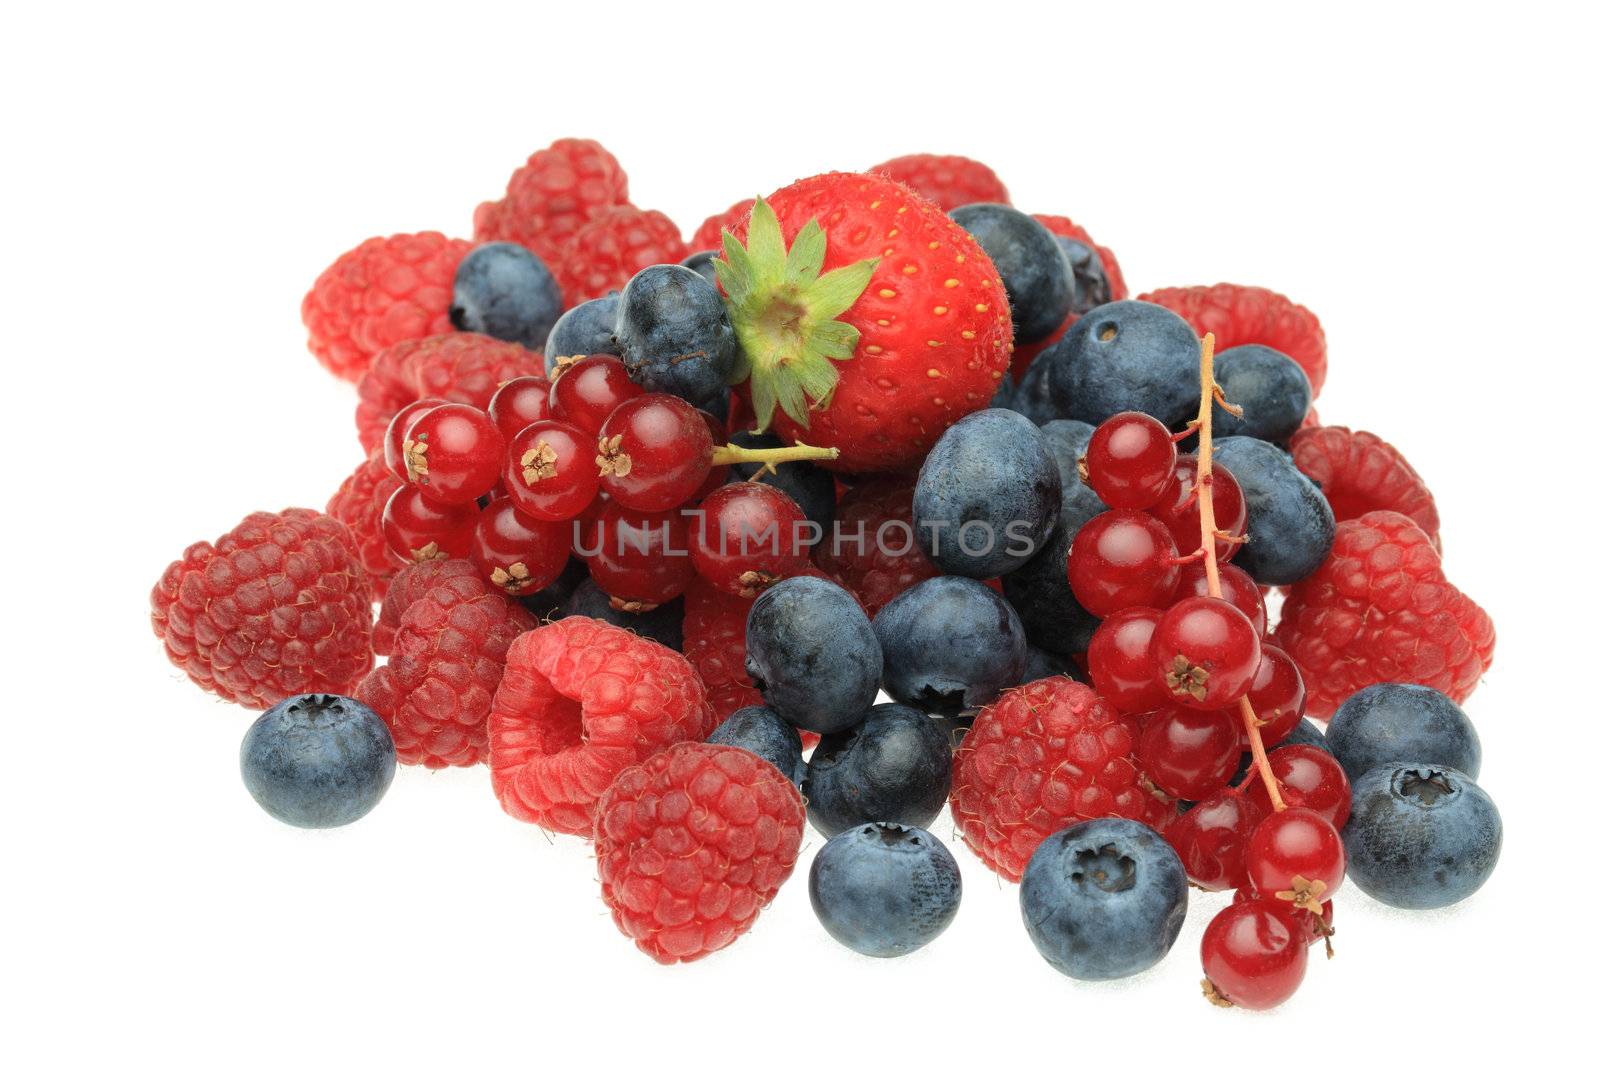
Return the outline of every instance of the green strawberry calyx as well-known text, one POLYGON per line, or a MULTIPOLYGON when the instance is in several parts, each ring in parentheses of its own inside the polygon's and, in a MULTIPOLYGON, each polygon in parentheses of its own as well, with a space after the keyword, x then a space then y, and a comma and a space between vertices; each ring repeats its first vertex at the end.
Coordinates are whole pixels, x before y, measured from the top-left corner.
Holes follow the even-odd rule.
POLYGON ((840 377, 835 363, 852 359, 861 331, 838 318, 863 294, 880 259, 870 258, 822 274, 828 239, 815 218, 807 222, 786 249, 777 215, 765 201, 758 198, 751 212, 747 243, 742 246, 726 229, 723 233, 723 257, 713 264, 724 291, 730 320, 740 343, 731 383, 748 382, 759 430, 766 431, 777 407, 800 426, 809 426, 809 411, 828 407, 840 377))

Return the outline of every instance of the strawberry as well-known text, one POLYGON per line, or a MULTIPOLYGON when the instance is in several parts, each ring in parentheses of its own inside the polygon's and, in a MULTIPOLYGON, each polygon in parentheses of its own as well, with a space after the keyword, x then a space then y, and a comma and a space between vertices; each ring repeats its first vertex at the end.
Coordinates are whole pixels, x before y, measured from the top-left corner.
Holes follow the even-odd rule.
POLYGON ((951 423, 987 405, 1007 369, 1013 344, 1010 312, 998 273, 974 239, 929 201, 882 176, 832 172, 802 180, 755 204, 748 221, 724 236, 724 257, 715 262, 742 350, 733 380, 750 402, 760 429, 771 428, 787 441, 841 449, 841 458, 825 465, 844 471, 894 470, 917 462, 951 423))

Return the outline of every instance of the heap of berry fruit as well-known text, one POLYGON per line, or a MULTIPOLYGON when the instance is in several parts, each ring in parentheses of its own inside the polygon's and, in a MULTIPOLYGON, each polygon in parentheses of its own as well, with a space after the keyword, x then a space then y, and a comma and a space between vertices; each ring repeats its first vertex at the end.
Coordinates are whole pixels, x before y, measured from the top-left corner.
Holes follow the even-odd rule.
POLYGON ((595 141, 562 140, 533 155, 474 217, 475 242, 429 233, 373 238, 335 260, 304 299, 312 353, 356 387, 360 462, 321 512, 260 512, 174 561, 152 591, 153 625, 171 659, 206 691, 263 712, 240 750, 245 785, 271 815, 297 826, 329 828, 361 817, 383 797, 399 762, 439 769, 483 763, 508 815, 594 841, 602 895, 623 932, 660 962, 694 961, 745 934, 795 868, 807 823, 827 841, 810 862, 810 900, 829 934, 864 955, 899 956, 928 944, 955 919, 963 887, 955 856, 928 829, 947 806, 968 850, 1019 888, 1024 928, 1051 966, 1080 981, 1121 978, 1159 963, 1185 922, 1191 889, 1233 893, 1200 940, 1205 992, 1216 1003, 1268 1009, 1295 992, 1345 879, 1396 908, 1440 908, 1476 892, 1499 857, 1500 817, 1479 785, 1479 739, 1460 707, 1493 659, 1492 622, 1442 571, 1439 509, 1418 472, 1375 434, 1321 425, 1311 406, 1329 368, 1321 325, 1307 309, 1265 288, 1229 285, 1160 289, 1131 301, 1116 257, 1065 216, 1022 214, 993 170, 957 156, 903 156, 863 172, 816 175, 708 218, 689 245, 666 216, 634 207, 621 165, 595 141))

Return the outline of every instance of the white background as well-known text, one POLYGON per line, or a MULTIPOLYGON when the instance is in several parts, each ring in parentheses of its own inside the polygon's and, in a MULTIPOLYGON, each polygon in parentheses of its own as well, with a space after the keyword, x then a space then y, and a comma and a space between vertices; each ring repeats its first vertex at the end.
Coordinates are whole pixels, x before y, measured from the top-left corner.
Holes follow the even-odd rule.
POLYGON ((30 5, 3 32, 4 471, 7 477, 4 725, 5 939, 0 1034, 13 1063, 66 1062, 679 1062, 1105 1062, 1316 1062, 1411 1053, 1446 1063, 1487 1057, 1502 1040, 1524 1057, 1571 1036, 1594 980, 1594 462, 1589 441, 1596 379, 1593 27, 1534 3, 1409 15, 1397 5, 1223 10, 1211 4, 1108 15, 1113 6, 990 3, 866 16, 864 4, 507 7, 210 5, 187 11, 30 5), (627 166, 635 203, 668 211, 690 233, 705 215, 801 176, 916 151, 965 152, 993 165, 1023 209, 1072 215, 1117 252, 1134 289, 1230 280, 1277 287, 1321 314, 1332 355, 1323 419, 1376 431, 1403 449, 1438 494, 1449 575, 1493 612, 1501 636, 1495 668, 1469 706, 1487 749, 1483 777, 1508 826, 1500 872, 1471 902, 1439 914, 1391 913, 1349 889, 1338 898, 1338 959, 1313 963, 1298 998, 1267 1017, 1214 1010, 1198 995, 1198 938, 1220 900, 1197 896, 1172 956, 1141 978, 1100 988, 1070 982, 1039 960, 1017 920, 1017 894, 954 844, 968 882, 958 922, 928 950, 896 962, 859 959, 829 940, 812 918, 804 886, 813 837, 791 882, 748 937, 708 961, 665 970, 612 928, 583 842, 548 838, 498 811, 485 772, 404 770, 373 816, 338 833, 294 832, 260 813, 239 784, 235 748, 252 715, 204 696, 167 664, 148 628, 148 590, 170 558, 256 509, 321 505, 358 460, 351 389, 330 379, 305 350, 298 301, 320 268, 367 235, 434 228, 469 236, 471 213, 531 151, 564 134, 599 137, 627 166))

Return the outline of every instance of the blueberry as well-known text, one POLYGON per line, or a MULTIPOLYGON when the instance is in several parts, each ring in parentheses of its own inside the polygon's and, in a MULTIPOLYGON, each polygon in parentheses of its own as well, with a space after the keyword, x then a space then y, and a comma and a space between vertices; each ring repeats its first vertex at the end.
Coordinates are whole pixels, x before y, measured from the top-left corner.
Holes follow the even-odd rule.
MULTIPOLYGON (((797 503, 808 520, 817 524, 823 532, 832 531, 836 501, 835 483, 831 473, 813 463, 805 461, 778 463, 774 469, 763 471, 759 480, 786 493, 797 503)), ((785 442, 773 434, 760 434, 746 430, 731 435, 732 443, 748 448, 774 448, 784 446, 785 442)), ((760 463, 737 463, 731 465, 733 479, 748 480, 764 469, 760 463)))
POLYGON ((1246 436, 1273 442, 1287 441, 1304 422, 1312 401, 1311 385, 1304 371, 1291 359, 1278 351, 1263 345, 1243 345, 1224 350, 1215 356, 1215 376, 1228 401, 1243 408, 1242 419, 1220 408, 1215 408, 1213 433, 1218 437, 1246 436))
POLYGON ((1008 373, 1003 375, 997 388, 989 403, 989 407, 1015 410, 1014 404, 1016 391, 1016 383, 1011 375, 1008 373))
POLYGON ((1349 877, 1360 889, 1381 902, 1397 908, 1430 909, 1457 903, 1476 892, 1492 874, 1502 848, 1503 828, 1495 803, 1471 778, 1456 769, 1423 763, 1401 762, 1381 765, 1365 773, 1353 786, 1351 815, 1343 831, 1349 877))
POLYGON ((1194 417, 1199 403, 1200 342, 1186 321, 1162 306, 1138 301, 1118 301, 1095 308, 1078 320, 1058 343, 1038 358, 1051 360, 1043 370, 1052 396, 1064 416, 1097 425, 1122 410, 1143 411, 1175 429, 1194 417))
POLYGON ((1079 315, 1111 301, 1111 288, 1102 259, 1092 246, 1070 237, 1056 235, 1056 239, 1068 261, 1073 273, 1075 294, 1070 311, 1079 315))
POLYGON ((491 242, 477 246, 460 261, 454 280, 449 316, 456 330, 480 333, 536 349, 542 346, 561 312, 562 296, 553 276, 543 262, 529 250, 511 242, 491 242))
POLYGON ((1052 382, 1052 369, 1055 364, 1051 356, 1059 347, 1059 342, 1037 355, 1009 395, 1005 403, 998 405, 1022 414, 1036 424, 1041 425, 1064 416, 1063 406, 1057 401, 1052 382))
POLYGON ((1027 661, 1027 643, 1022 621, 1005 599, 983 583, 967 578, 943 576, 925 580, 901 592, 878 612, 872 624, 883 654, 883 688, 893 699, 929 712, 953 715, 991 703, 1003 690, 1019 684, 1027 661))
POLYGON ((1057 419, 1043 423, 1041 429, 1046 445, 1057 465, 1062 484, 1062 522, 1076 521, 1078 525, 1108 508, 1079 475, 1078 462, 1086 452, 1088 442, 1095 428, 1087 423, 1068 419, 1057 419))
POLYGON ((1364 688, 1344 701, 1328 724, 1327 745, 1353 783, 1377 765, 1405 761, 1447 766, 1475 779, 1480 772, 1482 755, 1480 741, 1468 717, 1456 703, 1438 690, 1415 684, 1382 683, 1364 688))
POLYGON ((882 821, 856 827, 828 841, 813 860, 808 881, 813 909, 828 934, 857 953, 882 958, 903 956, 930 943, 950 925, 960 905, 962 886, 958 865, 945 845, 925 830, 882 821))
POLYGON ((698 405, 725 393, 727 380, 734 367, 738 343, 717 287, 685 266, 659 263, 635 274, 622 291, 616 322, 616 336, 629 377, 649 391, 669 393, 698 405))
POLYGON ((949 794, 952 775, 952 750, 947 732, 919 710, 901 704, 889 703, 871 707, 863 721, 846 731, 824 734, 810 757, 804 788, 809 822, 825 836, 832 837, 864 822, 883 821, 926 827, 939 815, 949 794))
MULTIPOLYGON (((1029 642, 1060 657, 1083 654, 1100 622, 1079 605, 1071 591, 1066 575, 1066 563, 1072 540, 1087 520, 1107 509, 1092 492, 1078 492, 1081 483, 1074 473, 1074 487, 1063 495, 1062 513, 1053 536, 1039 552, 1015 571, 1001 578, 1005 596, 1021 619, 1029 642)), ((1054 438, 1058 444, 1070 440, 1069 434, 1078 431, 1062 428, 1054 438)), ((1067 427, 1084 425, 1068 423, 1067 427)))
POLYGON ((532 594, 518 598, 522 606, 537 619, 550 620, 561 617, 566 603, 579 586, 585 582, 589 575, 586 559, 572 554, 562 572, 553 582, 532 594))
POLYGON ((1239 483, 1247 504, 1248 540, 1232 561, 1262 585, 1287 586, 1309 576, 1319 567, 1332 548, 1335 531, 1335 515, 1319 488, 1296 468, 1288 453, 1268 442, 1248 437, 1230 437, 1215 442, 1214 457, 1239 483))
POLYGON ((1024 923, 1038 950, 1054 968, 1079 980, 1105 980, 1126 977, 1147 969, 1165 957, 1175 941, 1186 917, 1188 882, 1181 860, 1159 834, 1141 823, 1119 818, 1102 818, 1079 823, 1045 838, 1034 853, 1022 875, 1020 896, 1024 923))
POLYGON ((610 595, 603 591, 590 579, 585 578, 568 598, 561 611, 562 616, 580 616, 598 619, 627 630, 679 652, 683 650, 683 635, 684 604, 681 596, 650 611, 639 613, 620 610, 612 606, 610 595))
POLYGON ((803 766, 801 737, 794 727, 765 705, 753 705, 738 709, 711 733, 707 743, 727 745, 744 749, 768 761, 798 786, 800 782, 799 770, 803 766))
POLYGON ((950 219, 972 234, 998 271, 1010 303, 1016 343, 1026 344, 1046 338, 1060 325, 1070 311, 1074 298, 1074 273, 1065 253, 1047 228, 1028 215, 1006 205, 981 203, 964 205, 950 212, 950 219))
POLYGON ((553 376, 559 358, 574 356, 601 354, 620 355, 621 349, 615 337, 620 293, 614 292, 577 305, 562 314, 551 329, 544 348, 544 363, 546 376, 553 376))
POLYGON ((302 694, 279 702, 260 716, 248 730, 241 745, 240 763, 244 784, 257 803, 274 818, 293 826, 310 829, 340 827, 365 816, 383 797, 395 776, 396 752, 389 729, 370 707, 347 697, 325 694, 302 694))
POLYGON ((945 431, 922 463, 913 495, 914 528, 918 547, 945 573, 985 580, 1017 569, 1049 539, 1060 513, 1062 488, 1060 472, 1039 429, 1023 415, 1003 409, 984 409, 965 416, 945 431))
POLYGON ((1302 718, 1280 744, 1272 746, 1273 749, 1296 745, 1311 745, 1331 754, 1334 754, 1322 730, 1307 719, 1302 718))
POLYGON ((1083 680, 1077 666, 1066 658, 1056 656, 1029 644, 1023 675, 1018 684, 1024 684, 1048 677, 1062 675, 1078 680, 1083 680))
POLYGON ((714 261, 722 256, 720 250, 706 250, 693 253, 680 261, 680 265, 694 271, 713 285, 717 284, 716 274, 713 265, 714 261))
POLYGON ((882 672, 882 654, 870 622, 852 594, 824 579, 805 575, 780 581, 761 594, 752 606, 746 622, 746 669, 756 687, 763 692, 766 704, 795 726, 823 734, 845 730, 861 722, 874 702, 882 672))

